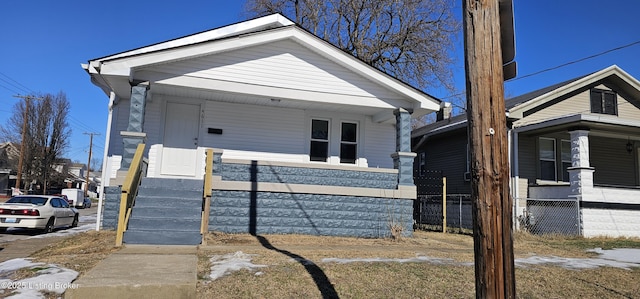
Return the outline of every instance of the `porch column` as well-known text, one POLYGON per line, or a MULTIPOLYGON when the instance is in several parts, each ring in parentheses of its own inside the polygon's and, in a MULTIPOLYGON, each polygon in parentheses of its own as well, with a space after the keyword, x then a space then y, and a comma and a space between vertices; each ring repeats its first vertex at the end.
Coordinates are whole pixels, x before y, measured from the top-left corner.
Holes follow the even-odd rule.
POLYGON ((411 151, 411 139, 410 141, 411 130, 410 113, 406 110, 402 108, 399 108, 393 111, 396 118, 396 152, 391 155, 394 162, 394 168, 398 170, 398 186, 414 186, 413 175, 413 161, 417 154, 412 152, 411 151))
POLYGON ((589 137, 588 139, 589 130, 585 129, 578 129, 569 132, 571 137, 571 144, 572 166, 568 168, 570 176, 570 185, 571 195, 580 199, 583 200, 593 194, 593 176, 594 168, 590 167, 589 156, 589 137))
POLYGON ((132 85, 131 92, 130 102, 129 121, 127 131, 120 132, 123 139, 123 155, 121 165, 121 169, 124 170, 129 169, 138 144, 145 142, 146 135, 143 131, 144 119, 144 115, 146 103, 147 91, 149 90, 149 86, 148 82, 132 85))

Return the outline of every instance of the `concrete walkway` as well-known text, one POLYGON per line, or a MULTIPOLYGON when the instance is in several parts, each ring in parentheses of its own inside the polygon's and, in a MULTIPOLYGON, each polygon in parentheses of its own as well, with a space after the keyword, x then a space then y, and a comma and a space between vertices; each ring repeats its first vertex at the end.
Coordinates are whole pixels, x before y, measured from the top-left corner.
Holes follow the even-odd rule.
POLYGON ((65 298, 89 298, 93 299, 110 298, 196 298, 197 270, 197 246, 158 245, 127 245, 122 249, 103 260, 92 269, 78 278, 74 283, 78 288, 68 289, 65 293, 65 298))

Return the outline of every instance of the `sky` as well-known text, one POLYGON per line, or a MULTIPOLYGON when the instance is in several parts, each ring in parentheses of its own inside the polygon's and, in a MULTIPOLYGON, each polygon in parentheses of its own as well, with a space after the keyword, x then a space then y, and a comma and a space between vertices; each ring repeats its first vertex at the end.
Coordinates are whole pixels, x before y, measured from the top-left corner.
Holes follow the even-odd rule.
MULTIPOLYGON (((71 143, 64 157, 86 164, 90 143, 89 133, 94 133, 92 160, 102 161, 105 148, 108 96, 90 82, 89 76, 80 66, 90 60, 246 20, 248 15, 243 12, 243 1, 199 0, 165 1, 141 0, 136 1, 27 0, 23 1, 3 1, 0 5, 0 124, 5 125, 19 99, 13 96, 35 93, 65 93, 71 105, 69 122, 72 130, 71 143)), ((593 0, 544 0, 532 1, 514 0, 514 11, 516 54, 518 77, 504 83, 506 97, 511 97, 594 72, 615 64, 634 77, 640 80, 640 23, 636 14, 640 9, 640 1, 632 0, 597 1, 593 0)), ((428 93, 445 101, 451 101, 458 92, 464 94, 465 83, 462 28, 455 41, 454 83, 458 91, 453 93, 442 89, 427 89, 428 93)), ((455 1, 455 16, 461 17, 462 0, 455 1)))

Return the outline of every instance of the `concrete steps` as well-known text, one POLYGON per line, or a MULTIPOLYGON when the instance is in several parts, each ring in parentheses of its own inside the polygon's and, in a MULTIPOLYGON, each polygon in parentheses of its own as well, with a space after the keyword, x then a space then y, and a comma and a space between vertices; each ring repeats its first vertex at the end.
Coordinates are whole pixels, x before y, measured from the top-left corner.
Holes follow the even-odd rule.
POLYGON ((138 192, 135 205, 133 209, 128 228, 124 235, 123 242, 127 244, 174 245, 200 245, 202 237, 200 231, 203 185, 203 180, 170 179, 144 178, 138 192))

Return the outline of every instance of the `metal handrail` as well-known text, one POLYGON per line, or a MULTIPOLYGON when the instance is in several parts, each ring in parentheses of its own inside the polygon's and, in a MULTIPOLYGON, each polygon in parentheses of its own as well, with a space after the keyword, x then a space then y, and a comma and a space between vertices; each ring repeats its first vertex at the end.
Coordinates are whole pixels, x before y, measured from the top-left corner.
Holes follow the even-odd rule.
POLYGON ((208 230, 209 219, 210 209, 210 202, 212 194, 212 186, 213 164, 213 149, 206 149, 206 160, 204 180, 203 201, 203 205, 201 219, 201 232, 203 235, 202 244, 205 245, 205 240, 204 235, 208 230))
POLYGON ((118 220, 116 239, 116 247, 122 246, 123 240, 123 235, 127 228, 129 219, 135 200, 142 177, 142 158, 145 146, 145 143, 138 144, 138 145, 131 164, 124 182, 122 186, 122 190, 118 220))

